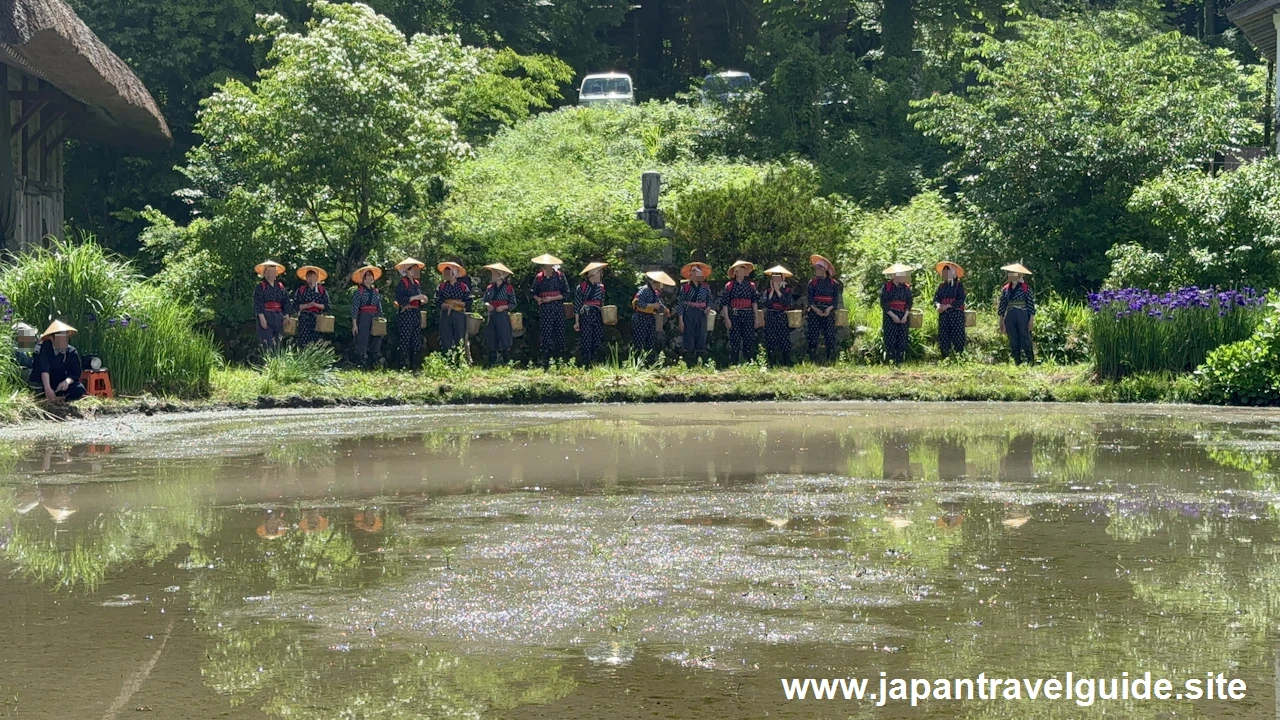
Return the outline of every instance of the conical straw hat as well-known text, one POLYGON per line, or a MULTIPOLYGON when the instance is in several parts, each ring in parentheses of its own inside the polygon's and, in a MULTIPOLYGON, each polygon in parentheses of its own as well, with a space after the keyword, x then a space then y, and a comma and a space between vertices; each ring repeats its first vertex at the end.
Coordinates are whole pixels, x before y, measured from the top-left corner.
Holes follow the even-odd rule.
POLYGON ((255 266, 255 271, 259 276, 263 275, 266 268, 270 266, 276 268, 278 274, 284 273, 287 268, 283 265, 270 260, 268 260, 255 266))
POLYGON ((781 265, 777 265, 765 271, 764 275, 782 275, 785 277, 792 277, 793 275, 790 271, 781 265))
POLYGON ((674 280, 669 277, 664 271, 650 271, 645 273, 646 277, 652 280, 657 281, 664 285, 674 287, 676 284, 674 280))
POLYGON ((835 271, 834 264, 826 258, 817 254, 812 254, 809 259, 811 265, 824 265, 830 275, 834 275, 835 271))
POLYGON ((451 267, 455 269, 458 277, 465 277, 467 274, 466 268, 457 262, 449 261, 438 263, 437 270, 441 275, 446 267, 451 267))
POLYGON ((942 274, 945 267, 950 266, 955 270, 957 280, 962 278, 966 275, 964 268, 956 263, 948 261, 941 261, 935 265, 935 271, 940 275, 942 274))
POLYGON ((608 263, 597 261, 592 261, 580 273, 580 275, 587 275, 597 269, 602 269, 607 267, 608 263))
POLYGON ((313 271, 317 273, 319 282, 325 282, 328 276, 326 271, 320 267, 307 265, 298 268, 296 274, 299 279, 305 280, 308 271, 313 271))
POLYGON ((1032 272, 1020 263, 1016 263, 1004 266, 1000 269, 1007 272, 1018 273, 1024 275, 1032 275, 1032 272))
POLYGON ((485 269, 498 271, 508 275, 513 275, 513 272, 504 264, 499 262, 483 266, 485 269))
POLYGON ((375 282, 381 278, 383 274, 382 270, 376 266, 366 265, 354 271, 351 277, 352 282, 356 284, 362 284, 364 274, 371 271, 374 275, 374 280, 375 282))
POLYGON ((423 269, 427 266, 423 262, 411 257, 408 257, 395 265, 396 269, 400 269, 406 266, 412 265, 418 267, 419 269, 423 269))
POLYGON ((739 260, 730 265, 729 272, 731 277, 734 271, 739 267, 746 267, 748 272, 749 273, 754 272, 755 267, 753 263, 743 260, 739 260))
POLYGON ((882 271, 883 274, 888 275, 893 275, 903 273, 912 273, 916 269, 911 266, 901 263, 895 263, 882 271))
POLYGON ((683 266, 680 273, 681 277, 685 279, 690 279, 693 268, 701 268, 704 279, 709 279, 712 273, 712 267, 704 262, 698 261, 694 261, 683 266))
POLYGON ((551 266, 563 264, 559 258, 549 254, 543 254, 536 257, 532 258, 531 262, 536 265, 551 266))
POLYGON ((53 334, 65 332, 70 336, 77 334, 78 331, 73 327, 59 320, 54 320, 46 329, 41 336, 41 341, 53 334))

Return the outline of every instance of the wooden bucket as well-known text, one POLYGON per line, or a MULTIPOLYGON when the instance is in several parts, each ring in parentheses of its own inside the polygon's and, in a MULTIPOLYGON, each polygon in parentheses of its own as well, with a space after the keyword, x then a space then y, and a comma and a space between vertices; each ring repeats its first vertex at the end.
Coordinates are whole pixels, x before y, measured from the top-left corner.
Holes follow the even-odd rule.
POLYGON ((618 320, 618 313, 616 305, 606 305, 601 308, 602 314, 602 320, 604 325, 612 326, 617 324, 618 320))
POLYGON ((908 318, 908 328, 921 328, 923 324, 923 312, 918 309, 913 309, 909 311, 908 318))
POLYGON ((787 312, 788 328, 795 329, 802 327, 803 315, 802 310, 789 310, 787 312))
POLYGON ((333 315, 319 315, 316 319, 316 330, 321 333, 334 333, 335 319, 333 315))
POLYGON ((764 311, 757 309, 755 312, 755 317, 754 324, 757 329, 763 328, 765 324, 765 320, 764 311))
POLYGON ((964 312, 964 327, 976 327, 977 323, 977 311, 965 309, 964 312))
POLYGON ((283 319, 283 329, 282 331, 285 336, 292 336, 296 334, 297 326, 298 322, 297 318, 290 316, 285 316, 283 319))
POLYGON ((373 319, 371 327, 371 335, 374 337, 385 337, 387 334, 387 319, 380 317, 378 317, 373 319))
POLYGON ((523 320, 523 314, 519 312, 508 312, 513 333, 524 333, 523 320))
POLYGON ((566 319, 573 319, 575 315, 574 304, 570 302, 563 303, 564 314, 566 319))
POLYGON ((848 316, 849 318, 849 310, 841 308, 835 311, 835 323, 836 327, 848 327, 849 323, 848 316))
POLYGON ((483 322, 483 318, 478 314, 474 313, 467 314, 466 327, 467 336, 474 336, 480 333, 483 322))
POLYGON ((428 312, 424 310, 420 312, 420 323, 419 328, 423 329, 427 328, 428 322, 428 312))

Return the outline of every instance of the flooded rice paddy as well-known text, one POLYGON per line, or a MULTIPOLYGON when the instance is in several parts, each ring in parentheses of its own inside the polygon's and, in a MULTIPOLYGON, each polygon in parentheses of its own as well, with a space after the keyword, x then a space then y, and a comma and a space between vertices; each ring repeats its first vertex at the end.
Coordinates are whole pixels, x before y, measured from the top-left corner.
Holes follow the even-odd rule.
POLYGON ((118 419, 3 431, 0 458, 0 718, 343 718, 1276 717, 1280 658, 1280 413, 1212 409, 974 404, 746 404, 706 406, 307 411, 118 419), (786 700, 782 678, 880 678, 1064 677, 1066 672, 1097 677, 1151 674, 1174 681, 1218 672, 1247 682, 1247 696, 1237 701, 1100 701, 1089 707, 1043 701, 897 702, 786 700))

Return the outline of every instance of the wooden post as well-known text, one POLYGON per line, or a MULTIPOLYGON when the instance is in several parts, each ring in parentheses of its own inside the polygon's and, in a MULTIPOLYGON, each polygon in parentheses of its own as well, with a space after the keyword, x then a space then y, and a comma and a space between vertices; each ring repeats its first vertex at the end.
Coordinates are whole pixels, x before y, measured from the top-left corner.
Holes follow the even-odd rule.
POLYGON ((0 108, 4 109, 5 115, 0 123, 0 252, 11 249, 16 251, 17 245, 14 238, 16 225, 16 201, 15 190, 16 184, 10 119, 9 74, 7 65, 0 64, 0 108))

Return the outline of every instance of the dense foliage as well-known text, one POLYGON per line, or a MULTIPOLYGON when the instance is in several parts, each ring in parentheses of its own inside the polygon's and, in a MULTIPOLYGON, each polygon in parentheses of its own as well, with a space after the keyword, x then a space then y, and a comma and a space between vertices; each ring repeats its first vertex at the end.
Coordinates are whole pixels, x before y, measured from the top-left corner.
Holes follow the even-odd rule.
POLYGON ((1268 308, 1268 312, 1251 337, 1219 347, 1210 352, 1198 372, 1198 387, 1202 400, 1220 404, 1255 405, 1280 405, 1280 301, 1273 301, 1268 308))
POLYGON ((210 337, 194 328, 197 319, 194 310, 138 276, 130 265, 87 238, 76 244, 59 244, 19 256, 13 264, 0 268, 0 292, 12 303, 13 317, 43 330, 52 319, 61 319, 79 330, 72 342, 83 355, 101 355, 110 370, 116 392, 134 394, 145 392, 192 397, 208 393, 210 373, 220 359, 210 337))

